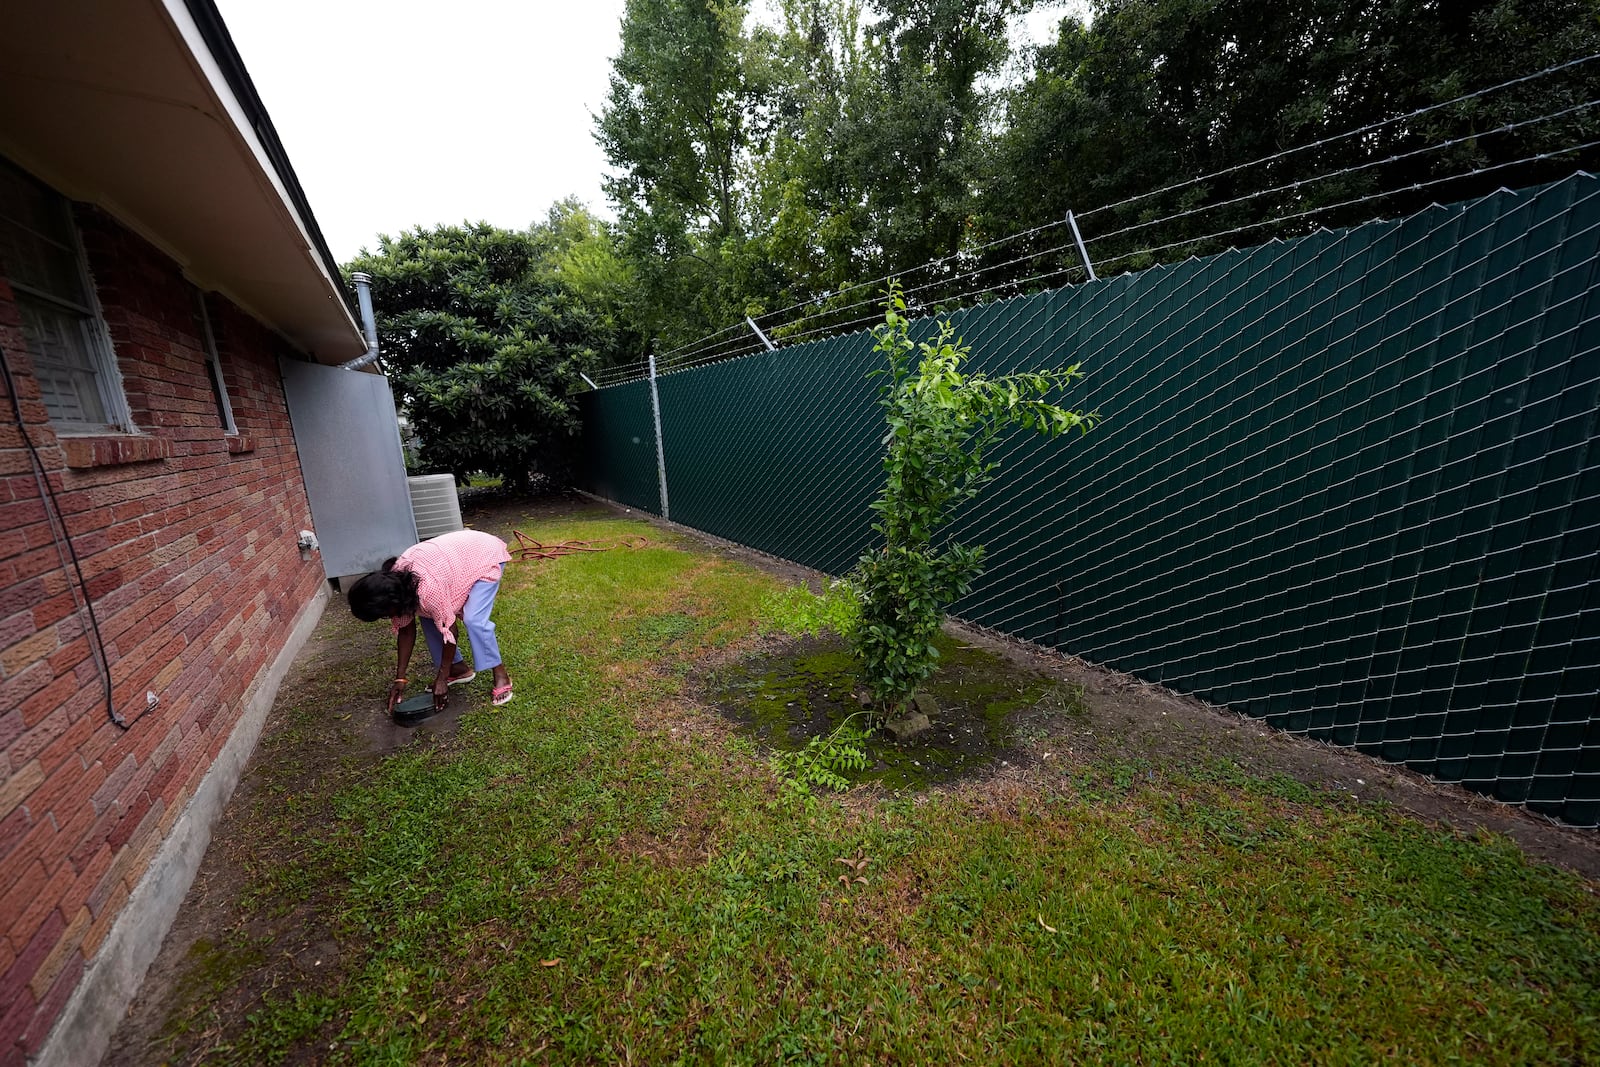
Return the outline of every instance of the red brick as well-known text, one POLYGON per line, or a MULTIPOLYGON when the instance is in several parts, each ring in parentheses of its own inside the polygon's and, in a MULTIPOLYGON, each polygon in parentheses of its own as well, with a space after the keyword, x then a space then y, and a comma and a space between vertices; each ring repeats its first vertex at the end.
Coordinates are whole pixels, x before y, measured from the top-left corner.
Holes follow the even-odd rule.
POLYGON ((192 757, 193 744, 189 743, 160 767, 150 781, 147 787, 152 796, 161 798, 170 804, 177 786, 182 782, 180 776, 188 767, 188 759, 192 757))
POLYGON ((11 854, 23 855, 23 850, 19 847, 36 825, 24 806, 18 806, 8 813, 0 817, 0 893, 5 891, 4 881, 11 875, 6 866, 11 854))
POLYGON ((54 676, 47 663, 35 663, 19 674, 0 683, 0 707, 21 707, 25 725, 30 727, 41 720, 56 705, 37 695, 53 680, 54 676))
POLYGON ((91 907, 94 919, 85 935, 82 948, 85 959, 92 961, 131 893, 127 885, 121 879, 115 879, 107 886, 108 891, 98 908, 91 907))
POLYGON ((161 829, 168 811, 158 799, 152 805, 130 839, 130 848, 133 854, 127 876, 130 882, 135 884, 142 877, 164 840, 161 829))
POLYGON ((65 967, 57 977, 46 997, 41 1001, 29 1026, 22 1036, 22 1045, 30 1055, 36 1054, 43 1046, 63 1009, 82 976, 84 969, 84 960, 80 954, 74 953, 67 961, 65 967))
POLYGON ((96 916, 101 916, 106 909, 121 906, 113 903, 118 894, 118 887, 131 891, 136 881, 136 875, 133 869, 137 857, 132 850, 112 846, 113 861, 91 894, 88 903, 91 910, 96 916))
POLYGON ((121 807, 114 802, 103 811, 99 813, 95 821, 83 835, 80 840, 67 855, 67 862, 71 864, 76 871, 82 872, 102 848, 110 855, 109 837, 111 830, 121 818, 121 807))
MULTIPOLYGON (((54 627, 47 624, 29 636, 0 652, 0 676, 10 677, 22 673, 27 667, 46 659, 60 648, 60 638, 54 627)), ((43 604, 33 610, 39 611, 43 604)))
POLYGON ((39 967, 29 985, 30 991, 45 1005, 49 1004, 51 990, 58 978, 66 971, 71 970, 75 961, 80 966, 85 961, 80 947, 93 919, 87 908, 80 906, 71 909, 59 908, 60 914, 73 916, 53 949, 39 967))
MULTIPOLYGON (((0 713, 0 755, 6 754, 14 742, 23 734, 25 727, 20 709, 14 709, 8 712, 0 713)), ((0 761, 0 767, 5 767, 5 761, 0 761)))
POLYGON ((141 765, 151 762, 156 751, 168 743, 168 735, 171 728, 167 718, 172 709, 159 707, 137 720, 124 736, 122 746, 135 755, 141 765))
POLYGON ((96 816, 92 808, 86 804, 66 814, 66 819, 56 816, 60 828, 57 834, 44 838, 40 858, 48 870, 55 871, 59 869, 72 870, 66 858, 84 838, 94 824, 96 816))
POLYGON ((103 842, 84 861, 82 866, 73 865, 75 877, 72 885, 63 896, 60 907, 64 914, 75 914, 79 908, 88 908, 90 897, 112 865, 113 850, 103 842))
POLYGON ((26 1067, 27 1051, 23 1043, 23 1036, 37 1009, 37 1003, 24 982, 18 994, 8 998, 0 997, 0 1042, 0 1067, 26 1067))
POLYGON ((97 600, 109 592, 124 584, 127 572, 121 567, 115 567, 87 579, 85 589, 90 600, 97 600))
POLYGON ((157 537, 153 532, 111 546, 101 552, 85 557, 80 557, 80 566, 85 577, 89 578, 149 555, 159 549, 157 537))
POLYGON ((0 649, 7 648, 37 631, 39 627, 35 622, 32 611, 22 609, 0 620, 0 649))
POLYGON ((62 759, 61 739, 70 732, 72 736, 66 743, 70 752, 90 736, 87 731, 95 726, 92 722, 85 724, 80 722, 96 706, 100 695, 97 688, 82 687, 81 682, 69 700, 56 706, 50 714, 26 731, 10 749, 13 759, 39 759, 42 765, 50 767, 62 759))
MULTIPOLYGON (((9 528, 0 527, 0 557, 10 557, 19 555, 31 548, 42 547, 40 542, 30 540, 30 531, 36 527, 48 529, 44 523, 36 523, 32 526, 24 526, 19 523, 9 528)), ((4 518, 9 523, 17 522, 14 516, 7 514, 4 518)))
POLYGON ((46 508, 44 499, 40 497, 36 482, 31 478, 26 480, 27 489, 15 499, 5 503, 4 507, 0 509, 0 522, 18 527, 31 524, 40 523, 50 526, 50 513, 46 508))
POLYGON ((112 723, 106 714, 104 701, 99 693, 91 693, 94 702, 86 714, 92 716, 94 731, 78 750, 79 759, 91 762, 103 758, 106 752, 119 742, 125 733, 124 729, 112 723))
MULTIPOLYGON (((26 799, 45 781, 46 776, 43 768, 38 760, 30 760, 0 782, 0 813, 9 813, 25 803, 26 799)), ((35 816, 30 810, 30 816, 35 816)))
POLYGON ((54 766, 45 762, 45 779, 25 798, 30 812, 36 819, 48 814, 53 815, 58 826, 65 826, 81 808, 96 812, 91 799, 95 791, 106 779, 106 769, 98 764, 87 769, 82 766, 75 754, 70 752, 54 766))
POLYGON ((0 929, 5 931, 14 950, 19 952, 34 936, 50 913, 55 910, 57 900, 74 879, 70 866, 54 872, 48 870, 41 860, 35 859, 22 870, 20 879, 0 898, 0 929))
POLYGON ((93 655, 88 638, 83 635, 81 624, 72 624, 69 630, 60 632, 61 646, 45 661, 57 675, 71 673, 79 664, 93 660, 93 655))
POLYGON ((152 808, 154 798, 146 791, 134 798, 125 806, 126 810, 108 838, 108 842, 113 848, 121 849, 137 835, 141 824, 152 808))
POLYGON ((102 812, 114 802, 120 792, 132 778, 138 766, 138 762, 129 754, 124 754, 108 772, 103 782, 90 798, 96 812, 102 812))
MULTIPOLYGON (((34 722, 41 722, 52 715, 55 709, 59 709, 79 690, 79 683, 75 673, 51 678, 43 685, 33 689, 23 702, 24 721, 31 726, 34 722)), ((16 677, 18 682, 39 670, 41 679, 53 674, 47 663, 38 663, 16 677)), ((4 692, 4 686, 0 686, 0 693, 4 692)))
POLYGON ((41 551, 9 560, 16 581, 6 590, 7 607, 13 611, 27 609, 47 600, 56 593, 60 592, 60 588, 46 581, 45 574, 51 570, 47 553, 41 551), (36 568, 32 563, 36 560, 40 563, 36 568))
POLYGON ((28 990, 29 983, 65 928, 65 923, 59 913, 54 913, 20 949, 16 950, 16 960, 0 979, 0 1006, 24 997, 33 1002, 28 990))

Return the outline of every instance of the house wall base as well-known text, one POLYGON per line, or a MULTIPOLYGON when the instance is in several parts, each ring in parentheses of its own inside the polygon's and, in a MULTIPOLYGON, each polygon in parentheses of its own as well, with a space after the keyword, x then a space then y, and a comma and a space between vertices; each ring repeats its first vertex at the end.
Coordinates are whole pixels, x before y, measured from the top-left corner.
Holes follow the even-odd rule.
POLYGON ((259 738, 281 682, 317 624, 331 594, 325 582, 300 614, 282 651, 255 680, 236 727, 130 897, 37 1056, 29 1062, 34 1067, 78 1067, 99 1062, 174 921, 203 859, 213 828, 234 791, 259 738))

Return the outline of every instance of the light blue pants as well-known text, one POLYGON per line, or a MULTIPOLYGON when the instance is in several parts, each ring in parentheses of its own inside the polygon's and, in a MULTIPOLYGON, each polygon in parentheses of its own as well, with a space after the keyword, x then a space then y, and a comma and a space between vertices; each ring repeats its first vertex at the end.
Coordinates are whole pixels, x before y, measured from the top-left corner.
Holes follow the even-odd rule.
MULTIPOLYGON (((502 659, 495 634, 495 625, 490 616, 499 585, 497 580, 478 580, 472 587, 460 617, 464 625, 473 650, 474 670, 488 670, 501 664, 502 659)), ((437 671, 442 661, 445 642, 434 620, 425 616, 417 616, 437 671)), ((454 662, 462 662, 464 658, 458 641, 454 651, 454 662)))

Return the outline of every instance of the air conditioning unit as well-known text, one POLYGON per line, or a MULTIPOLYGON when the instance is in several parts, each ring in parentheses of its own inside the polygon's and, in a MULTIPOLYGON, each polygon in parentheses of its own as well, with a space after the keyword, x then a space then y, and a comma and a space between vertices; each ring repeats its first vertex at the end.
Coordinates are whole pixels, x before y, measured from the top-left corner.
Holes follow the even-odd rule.
POLYGON ((408 482, 413 513, 418 537, 423 540, 445 533, 463 529, 459 500, 453 474, 410 476, 408 482))

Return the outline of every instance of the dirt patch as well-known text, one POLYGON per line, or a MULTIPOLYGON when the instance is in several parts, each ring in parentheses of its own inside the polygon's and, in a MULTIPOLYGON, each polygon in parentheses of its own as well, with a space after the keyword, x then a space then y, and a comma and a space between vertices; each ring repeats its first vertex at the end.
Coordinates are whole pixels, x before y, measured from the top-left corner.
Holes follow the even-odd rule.
MULTIPOLYGON (((101 1062, 106 1067, 239 1059, 226 1043, 244 1017, 277 991, 308 993, 337 988, 341 965, 335 909, 305 889, 318 883, 310 874, 296 882, 297 863, 307 841, 322 840, 339 825, 328 800, 372 761, 414 746, 449 744, 464 714, 490 705, 489 675, 451 689, 449 707, 412 727, 397 727, 384 712, 383 701, 394 664, 394 644, 387 626, 356 621, 337 592, 308 642, 294 662, 239 785, 217 822, 203 862, 159 953, 101 1062), (278 882, 261 882, 259 872, 277 872, 278 882)), ((609 518, 616 513, 571 496, 530 500, 482 491, 462 508, 466 523, 511 540, 513 529, 550 518, 585 514, 609 518)))
POLYGON ((103 1066, 202 1061, 218 1049, 231 1020, 241 1019, 277 989, 315 990, 339 974, 340 961, 329 907, 291 885, 261 885, 254 875, 263 869, 293 872, 304 841, 326 833, 335 820, 327 802, 354 765, 375 758, 369 725, 383 715, 381 675, 392 669, 392 646, 376 626, 367 628, 349 616, 341 597, 335 597, 290 671, 241 782, 220 817, 195 880, 158 955, 102 1061, 103 1066), (271 906, 253 907, 246 902, 265 893, 276 897, 271 906))
MULTIPOLYGON (((919 704, 930 725, 916 736, 896 740, 880 728, 860 743, 870 765, 850 777, 857 782, 874 782, 890 790, 918 789, 983 775, 1021 755, 1016 743, 1031 720, 1045 714, 1073 715, 1079 713, 1080 694, 1031 667, 946 635, 939 641, 941 669, 919 690, 919 704)), ((847 723, 864 731, 868 712, 859 691, 856 666, 840 638, 825 636, 786 641, 725 665, 696 680, 700 699, 745 727, 762 745, 791 752, 802 748, 813 738, 829 734, 847 723)))
MULTIPOLYGON (((1488 831, 1514 840, 1530 858, 1570 869, 1590 879, 1600 879, 1600 833, 1572 828, 1356 751, 1276 731, 1255 719, 1092 664, 954 621, 945 627, 953 641, 985 649, 1016 665, 1021 671, 1053 680, 1053 696, 1007 714, 1008 741, 981 763, 987 789, 1002 790, 1016 784, 1049 789, 1089 764, 1117 763, 1134 773, 1156 769, 1202 770, 1224 760, 1260 777, 1279 775, 1354 803, 1380 803, 1466 835, 1488 831), (1082 706, 1064 714, 1059 692, 1082 690, 1082 706)), ((786 581, 821 592, 832 576, 644 514, 632 513, 658 527, 703 542, 706 551, 755 566, 786 581)), ((742 722, 751 717, 717 692, 715 681, 705 686, 703 698, 742 722)))

